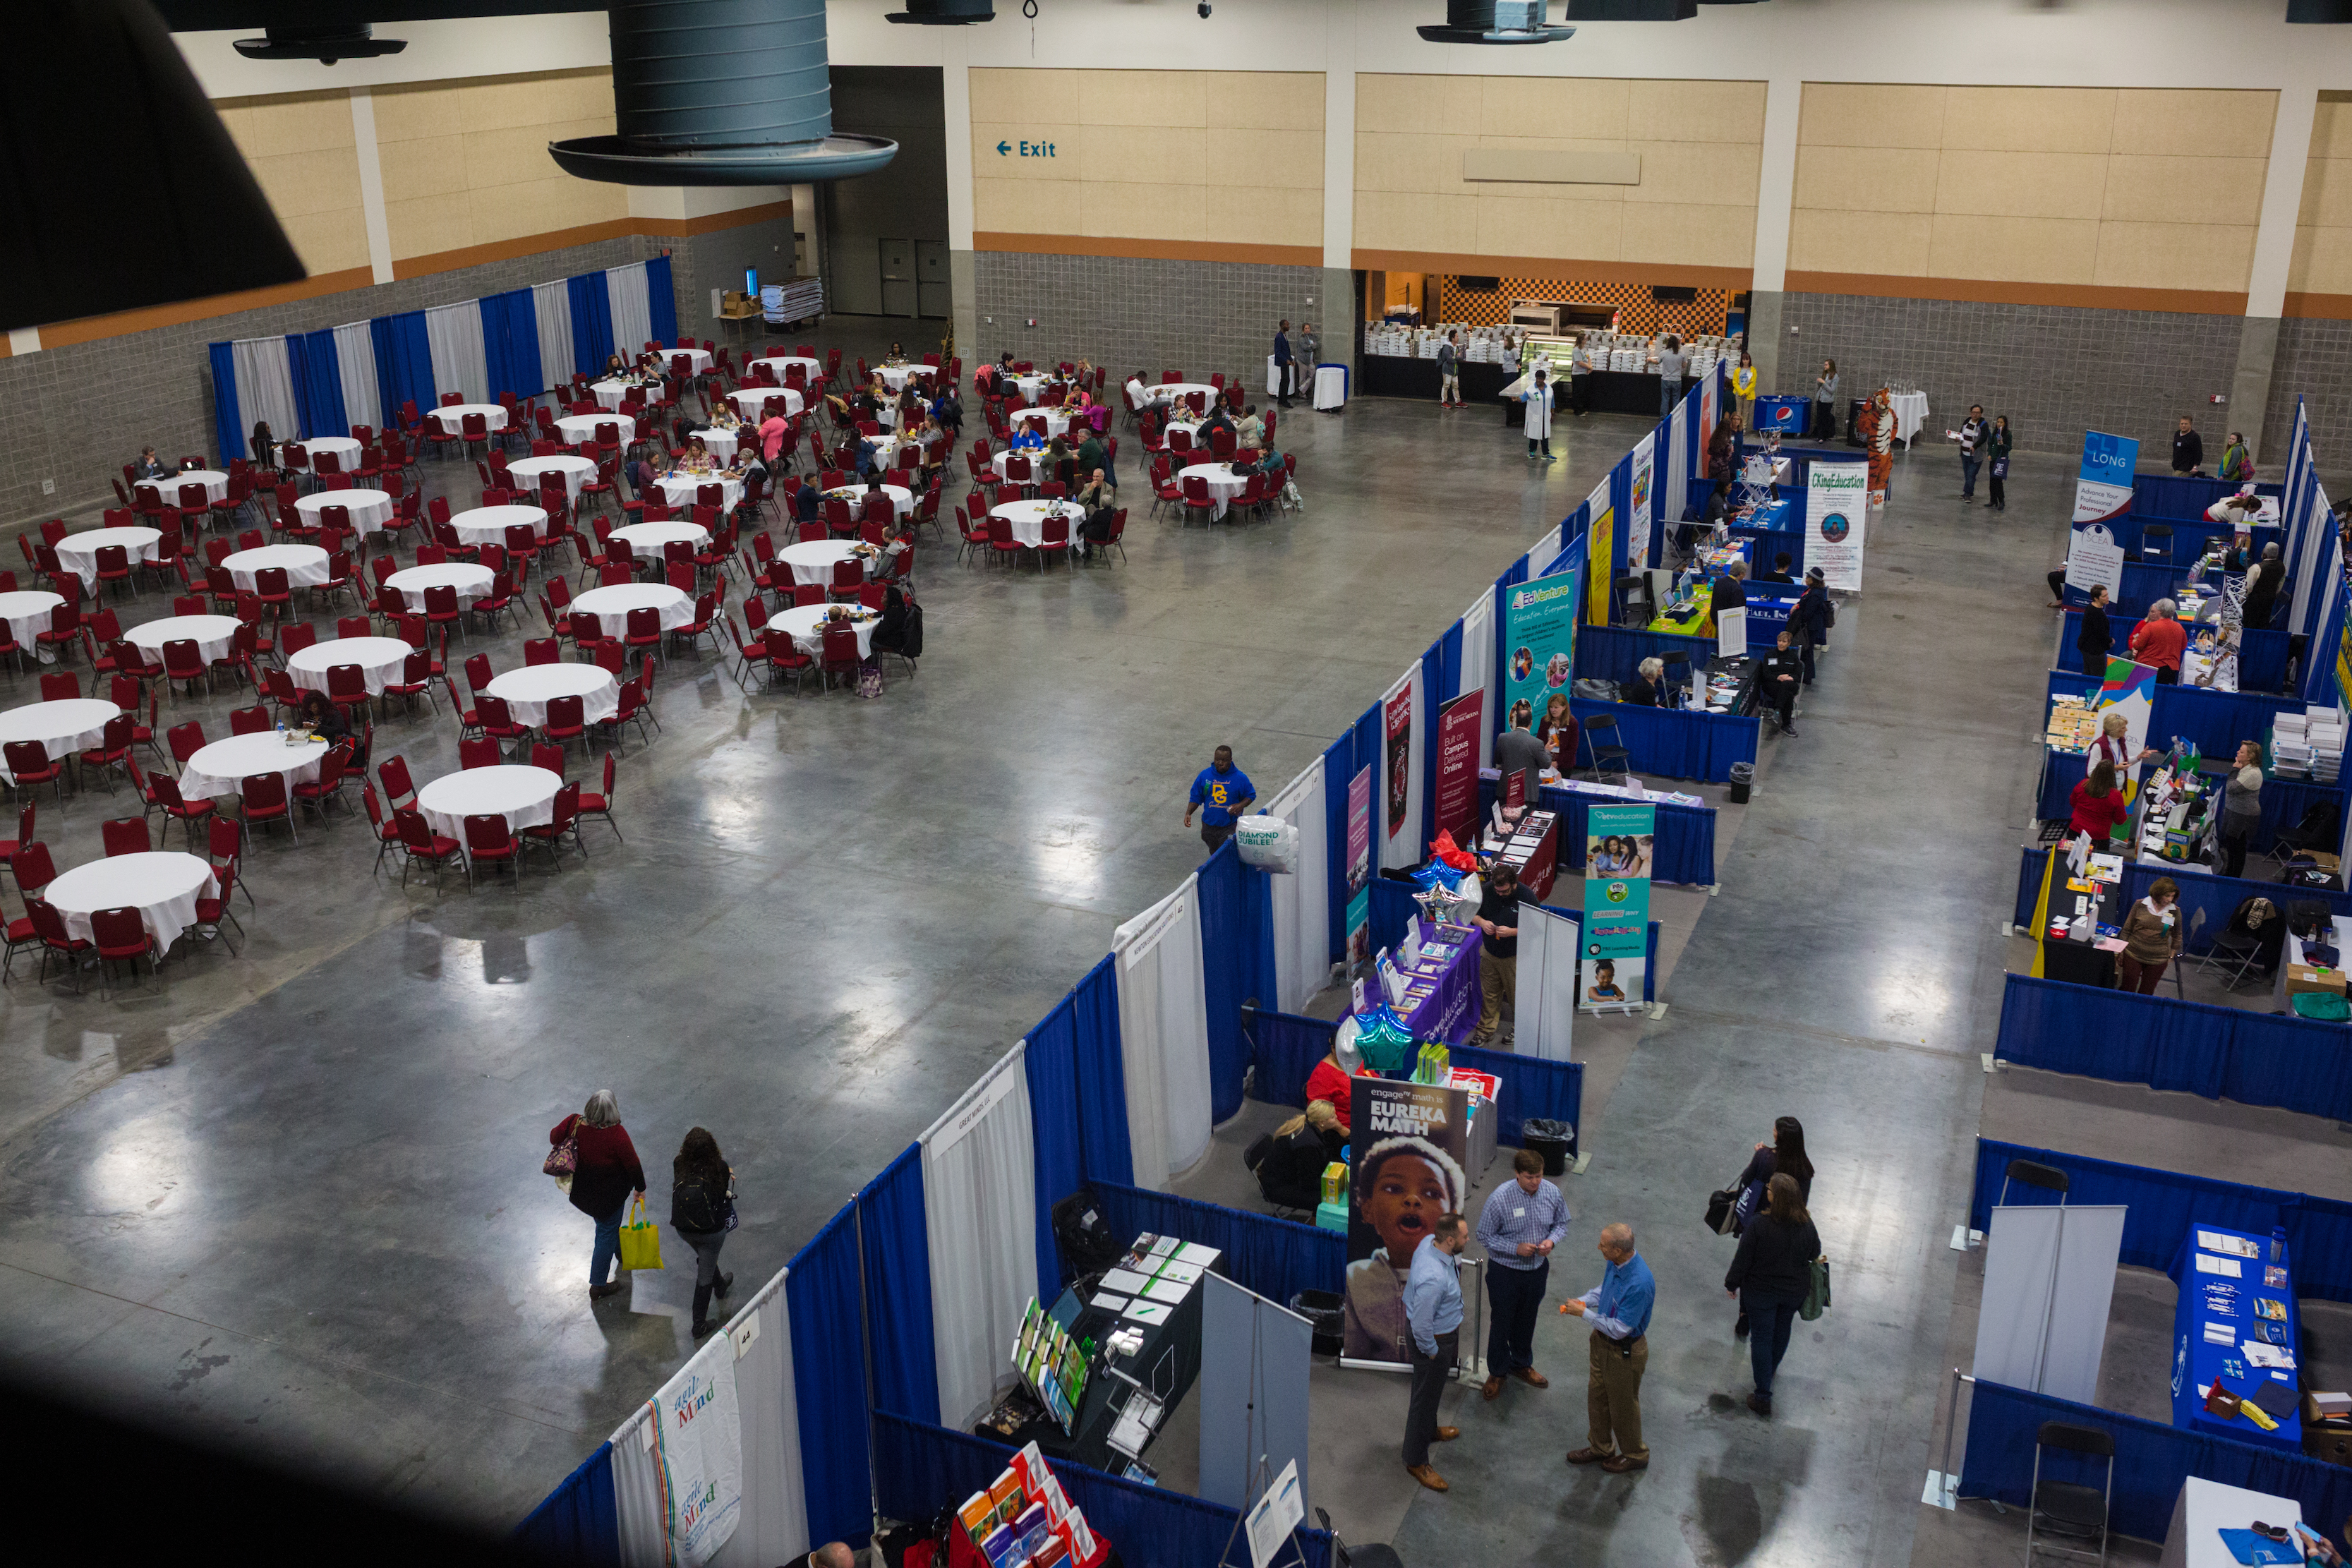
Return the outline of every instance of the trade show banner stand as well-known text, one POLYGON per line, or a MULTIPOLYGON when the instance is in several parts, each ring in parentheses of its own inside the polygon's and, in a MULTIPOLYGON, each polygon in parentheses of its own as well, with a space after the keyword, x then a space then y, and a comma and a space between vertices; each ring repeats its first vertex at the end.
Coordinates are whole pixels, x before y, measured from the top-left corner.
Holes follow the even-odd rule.
POLYGON ((1823 571, 1825 585, 1832 590, 1852 592, 1861 590, 1867 527, 1867 464, 1862 461, 1832 461, 1816 458, 1810 467, 1807 479, 1806 505, 1809 563, 1823 571))
POLYGON ((1979 1378, 2088 1404, 2096 1394, 2126 1212, 2120 1205, 2025 1206, 2005 1205, 1993 1208, 1987 1234, 1984 1281, 1972 1370, 1979 1378))
POLYGON ((1295 1463, 1302 1495, 1311 1500, 1308 1438, 1309 1373, 1312 1359, 1312 1329, 1307 1320, 1222 1277, 1203 1275, 1199 1447, 1200 1494, 1211 1502, 1239 1510, 1251 1507, 1286 1467, 1295 1463))

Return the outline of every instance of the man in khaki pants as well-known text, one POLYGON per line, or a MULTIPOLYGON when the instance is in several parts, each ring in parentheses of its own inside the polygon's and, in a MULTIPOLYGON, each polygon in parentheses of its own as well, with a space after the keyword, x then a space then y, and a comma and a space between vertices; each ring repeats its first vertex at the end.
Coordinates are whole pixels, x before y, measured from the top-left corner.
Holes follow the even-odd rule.
POLYGON ((1480 1048, 1492 1045, 1500 1025, 1503 1005, 1515 993, 1519 895, 1513 867, 1497 861, 1486 870, 1484 896, 1474 920, 1482 935, 1479 971, 1482 1002, 1480 1017, 1468 1043, 1480 1048))
POLYGON ((1647 1362, 1646 1330, 1654 1300, 1654 1281, 1645 1261, 1637 1256, 1633 1228, 1622 1221, 1603 1227, 1597 1246, 1607 1265, 1601 1287, 1564 1304, 1563 1310, 1587 1318, 1593 1325, 1588 1392, 1589 1445, 1565 1456, 1570 1464, 1597 1464, 1612 1474, 1647 1468, 1650 1454, 1642 1437, 1639 1390, 1647 1362))

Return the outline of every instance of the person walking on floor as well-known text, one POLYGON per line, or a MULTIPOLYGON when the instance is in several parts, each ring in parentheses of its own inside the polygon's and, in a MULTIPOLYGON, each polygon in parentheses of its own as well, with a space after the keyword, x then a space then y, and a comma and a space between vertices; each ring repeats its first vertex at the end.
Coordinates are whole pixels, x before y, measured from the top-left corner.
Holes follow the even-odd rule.
POLYGON ((2178 884, 2168 877, 2159 877, 2150 885, 2147 894, 2130 907, 2121 929, 2124 951, 2116 956, 2121 990, 2151 995, 2157 989, 2168 962, 2176 960, 2181 948, 2178 884))
POLYGON ((1496 1037, 1505 1004, 1515 994, 1517 942, 1520 895, 1515 870, 1507 862, 1496 861, 1486 870, 1483 898, 1474 920, 1482 936, 1479 968, 1482 1005, 1479 1021, 1468 1042, 1474 1047, 1487 1047, 1496 1037))
POLYGON ((1737 402, 1739 430, 1753 429, 1753 408, 1758 388, 1758 374, 1750 354, 1743 349, 1732 374, 1731 382, 1733 394, 1737 402))
POLYGON ((1294 384, 1293 358, 1288 338, 1288 321, 1285 318, 1279 323, 1274 344, 1274 356, 1277 378, 1276 384, 1278 405, 1286 410, 1291 407, 1294 384))
POLYGON ((1587 1319, 1592 1326, 1588 1391, 1589 1446, 1567 1453, 1567 1462, 1579 1465, 1596 1463, 1612 1474, 1647 1468, 1650 1456, 1643 1438, 1639 1392, 1648 1356, 1646 1332, 1655 1299, 1655 1283, 1646 1262, 1639 1257, 1633 1226, 1619 1221, 1602 1228, 1597 1245, 1605 1263, 1602 1283, 1594 1289, 1563 1303, 1562 1311, 1587 1319))
POLYGON ((1454 1440, 1460 1428, 1437 1424, 1439 1400, 1454 1367, 1464 1310, 1454 1259, 1468 1243, 1468 1225, 1459 1213, 1442 1214, 1432 1231, 1414 1248, 1403 1299, 1412 1350, 1411 1390, 1402 1455, 1406 1469, 1423 1486, 1440 1492, 1449 1489, 1447 1481, 1427 1463, 1431 1443, 1454 1440))
POLYGON ((1539 455, 1548 463, 1557 460, 1550 451, 1549 440, 1555 395, 1545 369, 1535 371, 1533 383, 1519 395, 1525 406, 1525 425, 1530 461, 1539 455))
POLYGON ((1538 1389, 1549 1386, 1547 1378, 1532 1365, 1532 1335, 1547 1289, 1550 1255, 1566 1236, 1572 1215, 1555 1184, 1544 1177, 1542 1155, 1523 1147, 1513 1158, 1514 1182, 1495 1188, 1483 1208, 1475 1237, 1487 1254, 1487 1292, 1492 1308, 1486 1362, 1489 1374, 1482 1394, 1490 1402, 1501 1394, 1507 1375, 1538 1389))
POLYGON ((1812 435, 1815 439, 1827 440, 1835 436, 1835 407, 1839 381, 1834 359, 1823 359, 1822 372, 1817 378, 1812 398, 1812 435))
POLYGON ((1768 1417, 1772 1414, 1772 1390, 1777 1370, 1786 1352, 1795 1320, 1811 1288, 1811 1264, 1822 1254, 1820 1240, 1796 1182, 1790 1175, 1775 1173, 1767 1184, 1764 1207, 1747 1226, 1725 1280, 1726 1290, 1740 1301, 1743 1320, 1750 1324, 1749 1346, 1754 1389, 1746 1403, 1752 1411, 1768 1417))
POLYGON ((2240 743, 2227 777, 2220 834, 2224 857, 2221 874, 2232 878, 2242 877, 2251 837, 2259 826, 2262 814, 2261 793, 2263 781, 2262 763, 2263 746, 2258 741, 2247 740, 2240 743))
MULTIPOLYGON (((1814 1169, 1805 1152, 1804 1132, 1799 1118, 1783 1115, 1774 1121, 1771 1142, 1756 1143, 1749 1161, 1733 1184, 1738 1196, 1734 1216, 1742 1232, 1763 1205, 1767 1185, 1774 1174, 1788 1174, 1797 1182, 1801 1199, 1809 1202, 1814 1169)), ((1748 1314, 1743 1308, 1735 1321, 1734 1338, 1746 1338, 1749 1331, 1748 1314)))
POLYGON ((1832 609, 1822 568, 1815 567, 1808 570, 1800 597, 1791 608, 1788 625, 1795 635, 1806 686, 1811 685, 1816 678, 1815 649, 1825 647, 1832 619, 1832 609))
POLYGON ((1299 343, 1299 363, 1302 368, 1302 384, 1299 389, 1312 404, 1314 392, 1313 382, 1319 361, 1320 343, 1310 321, 1303 320, 1300 326, 1299 343))
POLYGON ((1989 510, 2005 511, 2005 486, 2013 438, 2007 416, 2003 414, 1995 416, 1986 438, 1985 454, 1988 463, 1989 510))
POLYGON ((674 1160, 671 1224, 694 1250, 698 1260, 691 1329, 694 1339, 703 1339, 720 1325, 709 1317, 708 1308, 714 1294, 722 1300, 731 1289, 733 1275, 719 1272, 719 1258, 728 1233, 736 1226, 733 1173, 723 1160, 712 1134, 699 1126, 688 1130, 674 1160))
POLYGON ((619 1231, 631 1194, 642 1198, 646 1188, 643 1170, 631 1139, 620 1121, 615 1095, 609 1089, 598 1089, 588 1098, 582 1113, 567 1117, 550 1131, 551 1148, 560 1148, 569 1141, 576 1149, 568 1201, 595 1223, 589 1281, 591 1297, 601 1299, 623 1289, 626 1276, 606 1284, 606 1276, 617 1257, 619 1231))
POLYGON ((2200 476, 2203 459, 2201 438, 2194 429, 2190 416, 2180 416, 2171 447, 2171 470, 2177 476, 2187 477, 2200 476))
MULTIPOLYGON (((2084 676, 2105 682, 2109 655, 2114 643, 2110 618, 2107 612, 2108 594, 2105 584, 2093 586, 2080 625, 2075 644, 2084 676)), ((2061 596, 2056 603, 2063 608, 2063 576, 2061 573, 2061 596)))
POLYGON ((1213 852, 1233 835, 1234 823, 1255 801, 1255 788, 1247 777, 1234 764, 1231 746, 1219 745, 1213 754, 1213 764, 1200 772, 1193 782, 1183 822, 1190 828, 1196 810, 1202 815, 1201 833, 1203 843, 1213 852))
POLYGON ((1981 405, 1971 405, 1967 417, 1953 434, 1958 447, 1963 485, 1960 500, 1973 505, 1975 486, 1981 463, 1980 448, 1985 439, 1988 428, 1981 405))
POLYGON ((1460 397, 1458 382, 1459 353, 1456 343, 1457 332, 1449 331, 1437 349, 1437 361, 1441 382, 1440 408, 1464 406, 1460 397))

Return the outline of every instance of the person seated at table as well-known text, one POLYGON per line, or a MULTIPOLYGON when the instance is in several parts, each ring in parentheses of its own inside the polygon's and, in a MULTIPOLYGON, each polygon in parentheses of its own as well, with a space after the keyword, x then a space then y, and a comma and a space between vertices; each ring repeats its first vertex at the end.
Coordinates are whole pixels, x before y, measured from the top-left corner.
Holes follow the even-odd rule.
POLYGON ((146 446, 142 448, 138 458, 132 466, 133 477, 137 479, 156 479, 167 477, 173 471, 161 460, 152 446, 146 446))
POLYGON ((618 353, 609 354, 604 372, 604 379, 614 379, 625 376, 629 369, 628 364, 618 353))
POLYGON ((320 738, 331 742, 341 741, 350 734, 350 726, 340 708, 321 690, 310 689, 305 692, 298 712, 299 721, 320 738))
POLYGON ((908 607, 914 604, 914 592, 910 583, 902 578, 892 581, 886 589, 885 601, 869 644, 875 650, 905 653, 908 632, 908 607))
POLYGON ((2252 534, 2242 522, 2237 528, 2226 547, 2217 539, 2214 543, 2221 570, 2225 574, 2243 575, 2252 567, 2256 559, 2252 552, 2252 534))
POLYGON ((1758 701, 1772 710, 1782 732, 1793 739, 1799 736, 1793 726, 1793 707, 1803 682, 1803 668, 1801 656, 1794 650, 1792 634, 1784 626, 1778 634, 1773 650, 1766 654, 1757 668, 1755 687, 1758 701))
MULTIPOLYGON (((1220 428, 1234 433, 1237 428, 1226 404, 1221 397, 1194 434, 1193 444, 1196 448, 1205 452, 1213 450, 1213 433, 1220 428)), ((1238 446, 1238 434, 1234 438, 1238 446)))
POLYGON ((2102 759, 2092 765, 2085 778, 2075 784, 2072 792, 2068 838, 2088 833, 2094 853, 2106 853, 2112 834, 2127 821, 2130 805, 2117 786, 2117 773, 2113 764, 2102 759))
POLYGON ((894 365, 905 363, 905 354, 900 342, 893 341, 882 363, 894 365))
POLYGON ((1080 537, 1079 553, 1082 560, 1090 559, 1093 549, 1108 541, 1115 521, 1116 492, 1104 470, 1098 468, 1092 470, 1086 483, 1077 489, 1075 500, 1086 511, 1077 531, 1080 537))
POLYGON ((1736 475, 1737 447, 1737 430, 1734 418, 1727 417, 1718 422, 1707 447, 1706 470, 1707 479, 1719 484, 1728 483, 1736 475))
POLYGON ((1254 453, 1264 445, 1264 425, 1253 403, 1247 405, 1244 415, 1234 425, 1239 453, 1254 453))
POLYGON ((819 521, 823 514, 824 494, 815 483, 803 483, 793 498, 793 515, 796 524, 819 521))
POLYGON ((895 520, 886 528, 884 542, 876 564, 880 568, 869 574, 877 579, 904 577, 906 557, 915 545, 911 520, 895 520))
POLYGON ((1108 446, 1099 433, 1089 427, 1076 450, 1076 460, 1078 471, 1086 475, 1101 475, 1113 490, 1117 489, 1117 483, 1108 446))
POLYGON ((1337 1043, 1337 1036, 1333 1046, 1309 1073, 1303 1090, 1311 1118, 1318 1103, 1328 1110, 1333 1125, 1345 1140, 1352 1134, 1351 1117, 1352 1087, 1350 1081, 1363 1063, 1352 1042, 1343 1047, 1337 1043))
POLYGON ((1047 440, 1041 461, 1042 469, 1045 474, 1065 483, 1066 488, 1069 483, 1069 476, 1061 469, 1073 460, 1073 453, 1066 433, 1052 435, 1047 440))
POLYGON ((1771 570, 1759 573, 1755 580, 1759 583, 1794 585, 1795 580, 1791 573, 1792 558, 1790 553, 1783 552, 1776 554, 1771 570))
POLYGON ((1634 678, 1621 684, 1617 700, 1627 705, 1654 707, 1662 706, 1660 689, 1663 683, 1664 667, 1662 658, 1652 657, 1641 660, 1634 678))
POLYGON ((1012 435, 1008 442, 1008 450, 1024 452, 1043 452, 1045 443, 1042 421, 1024 420, 1013 426, 1012 435))
POLYGON ((932 402, 929 412, 932 421, 952 440, 959 440, 963 421, 963 413, 954 384, 941 379, 940 395, 932 402))

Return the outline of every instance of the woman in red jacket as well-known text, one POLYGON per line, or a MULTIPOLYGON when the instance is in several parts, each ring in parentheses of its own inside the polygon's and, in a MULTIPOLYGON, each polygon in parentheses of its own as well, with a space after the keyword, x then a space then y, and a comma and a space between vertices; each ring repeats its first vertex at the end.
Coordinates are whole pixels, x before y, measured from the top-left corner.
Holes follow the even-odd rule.
POLYGON ((567 1117, 550 1131, 551 1146, 562 1146, 568 1139, 575 1142, 577 1153, 569 1195, 572 1205, 590 1216, 595 1225, 590 1279, 591 1298, 603 1298, 620 1291, 626 1278, 604 1282, 618 1251, 618 1235, 630 1194, 644 1196, 646 1182, 639 1158, 620 1120, 614 1095, 606 1089, 590 1095, 583 1113, 567 1117))
POLYGON ((2116 771, 2111 763, 2100 760, 2091 769, 2089 773, 2072 792, 2072 814, 2068 833, 2069 837, 2084 833, 2090 834, 2093 852, 2106 853, 2112 831, 2126 823, 2130 805, 2117 786, 2116 771))

